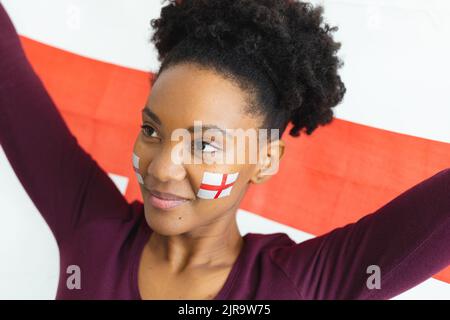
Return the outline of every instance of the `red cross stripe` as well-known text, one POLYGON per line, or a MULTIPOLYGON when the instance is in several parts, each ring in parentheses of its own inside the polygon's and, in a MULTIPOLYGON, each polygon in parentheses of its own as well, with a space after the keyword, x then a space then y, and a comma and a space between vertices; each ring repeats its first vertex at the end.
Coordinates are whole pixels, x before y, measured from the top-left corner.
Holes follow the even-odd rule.
POLYGON ((214 197, 214 199, 217 199, 223 190, 233 185, 235 183, 226 184, 226 182, 228 174, 223 174, 221 184, 219 185, 211 185, 203 183, 200 185, 200 189, 202 189, 212 191, 218 191, 214 197))
POLYGON ((237 179, 239 173, 224 173, 204 172, 203 178, 199 189, 197 195, 199 198, 208 199, 215 199, 224 197, 230 195, 232 187, 237 179))

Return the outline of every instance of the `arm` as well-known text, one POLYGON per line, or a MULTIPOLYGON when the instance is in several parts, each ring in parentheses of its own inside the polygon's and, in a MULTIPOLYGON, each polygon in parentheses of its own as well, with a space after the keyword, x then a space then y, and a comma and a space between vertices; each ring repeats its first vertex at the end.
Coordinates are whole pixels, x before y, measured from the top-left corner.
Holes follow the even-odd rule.
POLYGON ((123 208, 128 204, 108 176, 89 155, 79 145, 76 138, 72 135, 42 83, 27 60, 14 27, 2 5, 0 3, 0 143, 18 178, 35 205, 49 225, 59 244, 69 238, 77 227, 92 218, 92 211, 97 214, 96 219, 102 214, 106 215, 110 212, 119 212, 110 209, 123 208))
POLYGON ((450 168, 441 171, 404 192, 373 213, 365 216, 356 222, 334 230, 319 237, 311 239, 288 248, 280 248, 275 251, 272 258, 284 271, 298 289, 299 293, 306 299, 389 299, 417 285, 446 267, 450 264, 450 168), (381 289, 368 289, 366 282, 373 272, 367 273, 367 268, 372 265, 379 266, 381 273, 381 289))

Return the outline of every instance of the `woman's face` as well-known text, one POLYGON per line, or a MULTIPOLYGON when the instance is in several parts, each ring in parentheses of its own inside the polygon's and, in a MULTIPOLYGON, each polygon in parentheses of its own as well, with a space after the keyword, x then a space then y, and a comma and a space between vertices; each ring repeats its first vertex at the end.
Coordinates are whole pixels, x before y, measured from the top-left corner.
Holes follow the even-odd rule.
POLYGON ((180 144, 180 139, 172 139, 173 130, 186 129, 194 126, 194 121, 201 121, 204 134, 205 126, 212 125, 224 129, 257 130, 261 123, 261 118, 246 114, 245 109, 248 99, 248 95, 231 81, 210 70, 201 69, 192 64, 180 64, 171 67, 162 72, 153 86, 145 107, 149 112, 142 112, 142 128, 135 142, 134 149, 135 159, 137 163, 136 173, 142 177, 140 186, 144 201, 146 220, 150 227, 158 233, 164 235, 176 235, 205 227, 222 219, 231 219, 247 189, 249 182, 261 182, 258 175, 260 164, 249 161, 248 139, 245 143, 245 148, 239 147, 235 138, 231 138, 232 144, 226 143, 225 137, 217 130, 208 131, 211 135, 196 136, 190 132, 192 146, 196 145, 198 150, 190 149, 191 162, 186 161, 176 149, 180 144), (177 195, 189 200, 178 206, 167 210, 153 206, 149 199, 149 189, 177 195), (205 183, 214 184, 213 180, 207 180, 213 177, 223 177, 226 173, 237 179, 227 191, 217 198, 217 191, 205 191, 205 183), (233 151, 235 155, 239 152, 244 152, 246 161, 243 163, 236 160, 213 163, 205 161, 214 157, 223 159, 226 154, 233 151), (155 117, 150 117, 147 113, 151 113, 155 117))

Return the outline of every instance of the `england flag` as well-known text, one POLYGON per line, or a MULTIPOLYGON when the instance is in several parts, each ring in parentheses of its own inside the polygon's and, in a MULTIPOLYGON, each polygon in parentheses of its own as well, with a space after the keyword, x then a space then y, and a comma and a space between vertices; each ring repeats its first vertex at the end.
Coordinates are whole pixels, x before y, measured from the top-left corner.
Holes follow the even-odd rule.
POLYGON ((136 175, 137 179, 140 184, 144 184, 143 177, 140 175, 139 170, 139 162, 140 158, 134 153, 133 152, 132 158, 133 168, 136 175))
POLYGON ((203 178, 198 192, 197 197, 205 199, 215 199, 224 197, 230 195, 231 191, 233 185, 237 179, 239 172, 228 174, 229 173, 222 174, 220 173, 204 172, 203 178))

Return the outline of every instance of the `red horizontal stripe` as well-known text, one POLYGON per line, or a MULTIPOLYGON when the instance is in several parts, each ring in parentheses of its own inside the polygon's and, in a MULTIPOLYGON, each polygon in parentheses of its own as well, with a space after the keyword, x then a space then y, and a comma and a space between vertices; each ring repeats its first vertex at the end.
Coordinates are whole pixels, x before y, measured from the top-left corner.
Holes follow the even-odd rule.
POLYGON ((225 185, 213 185, 203 184, 203 182, 200 186, 201 189, 213 191, 222 190, 227 188, 233 185, 234 183, 229 184, 225 185))

